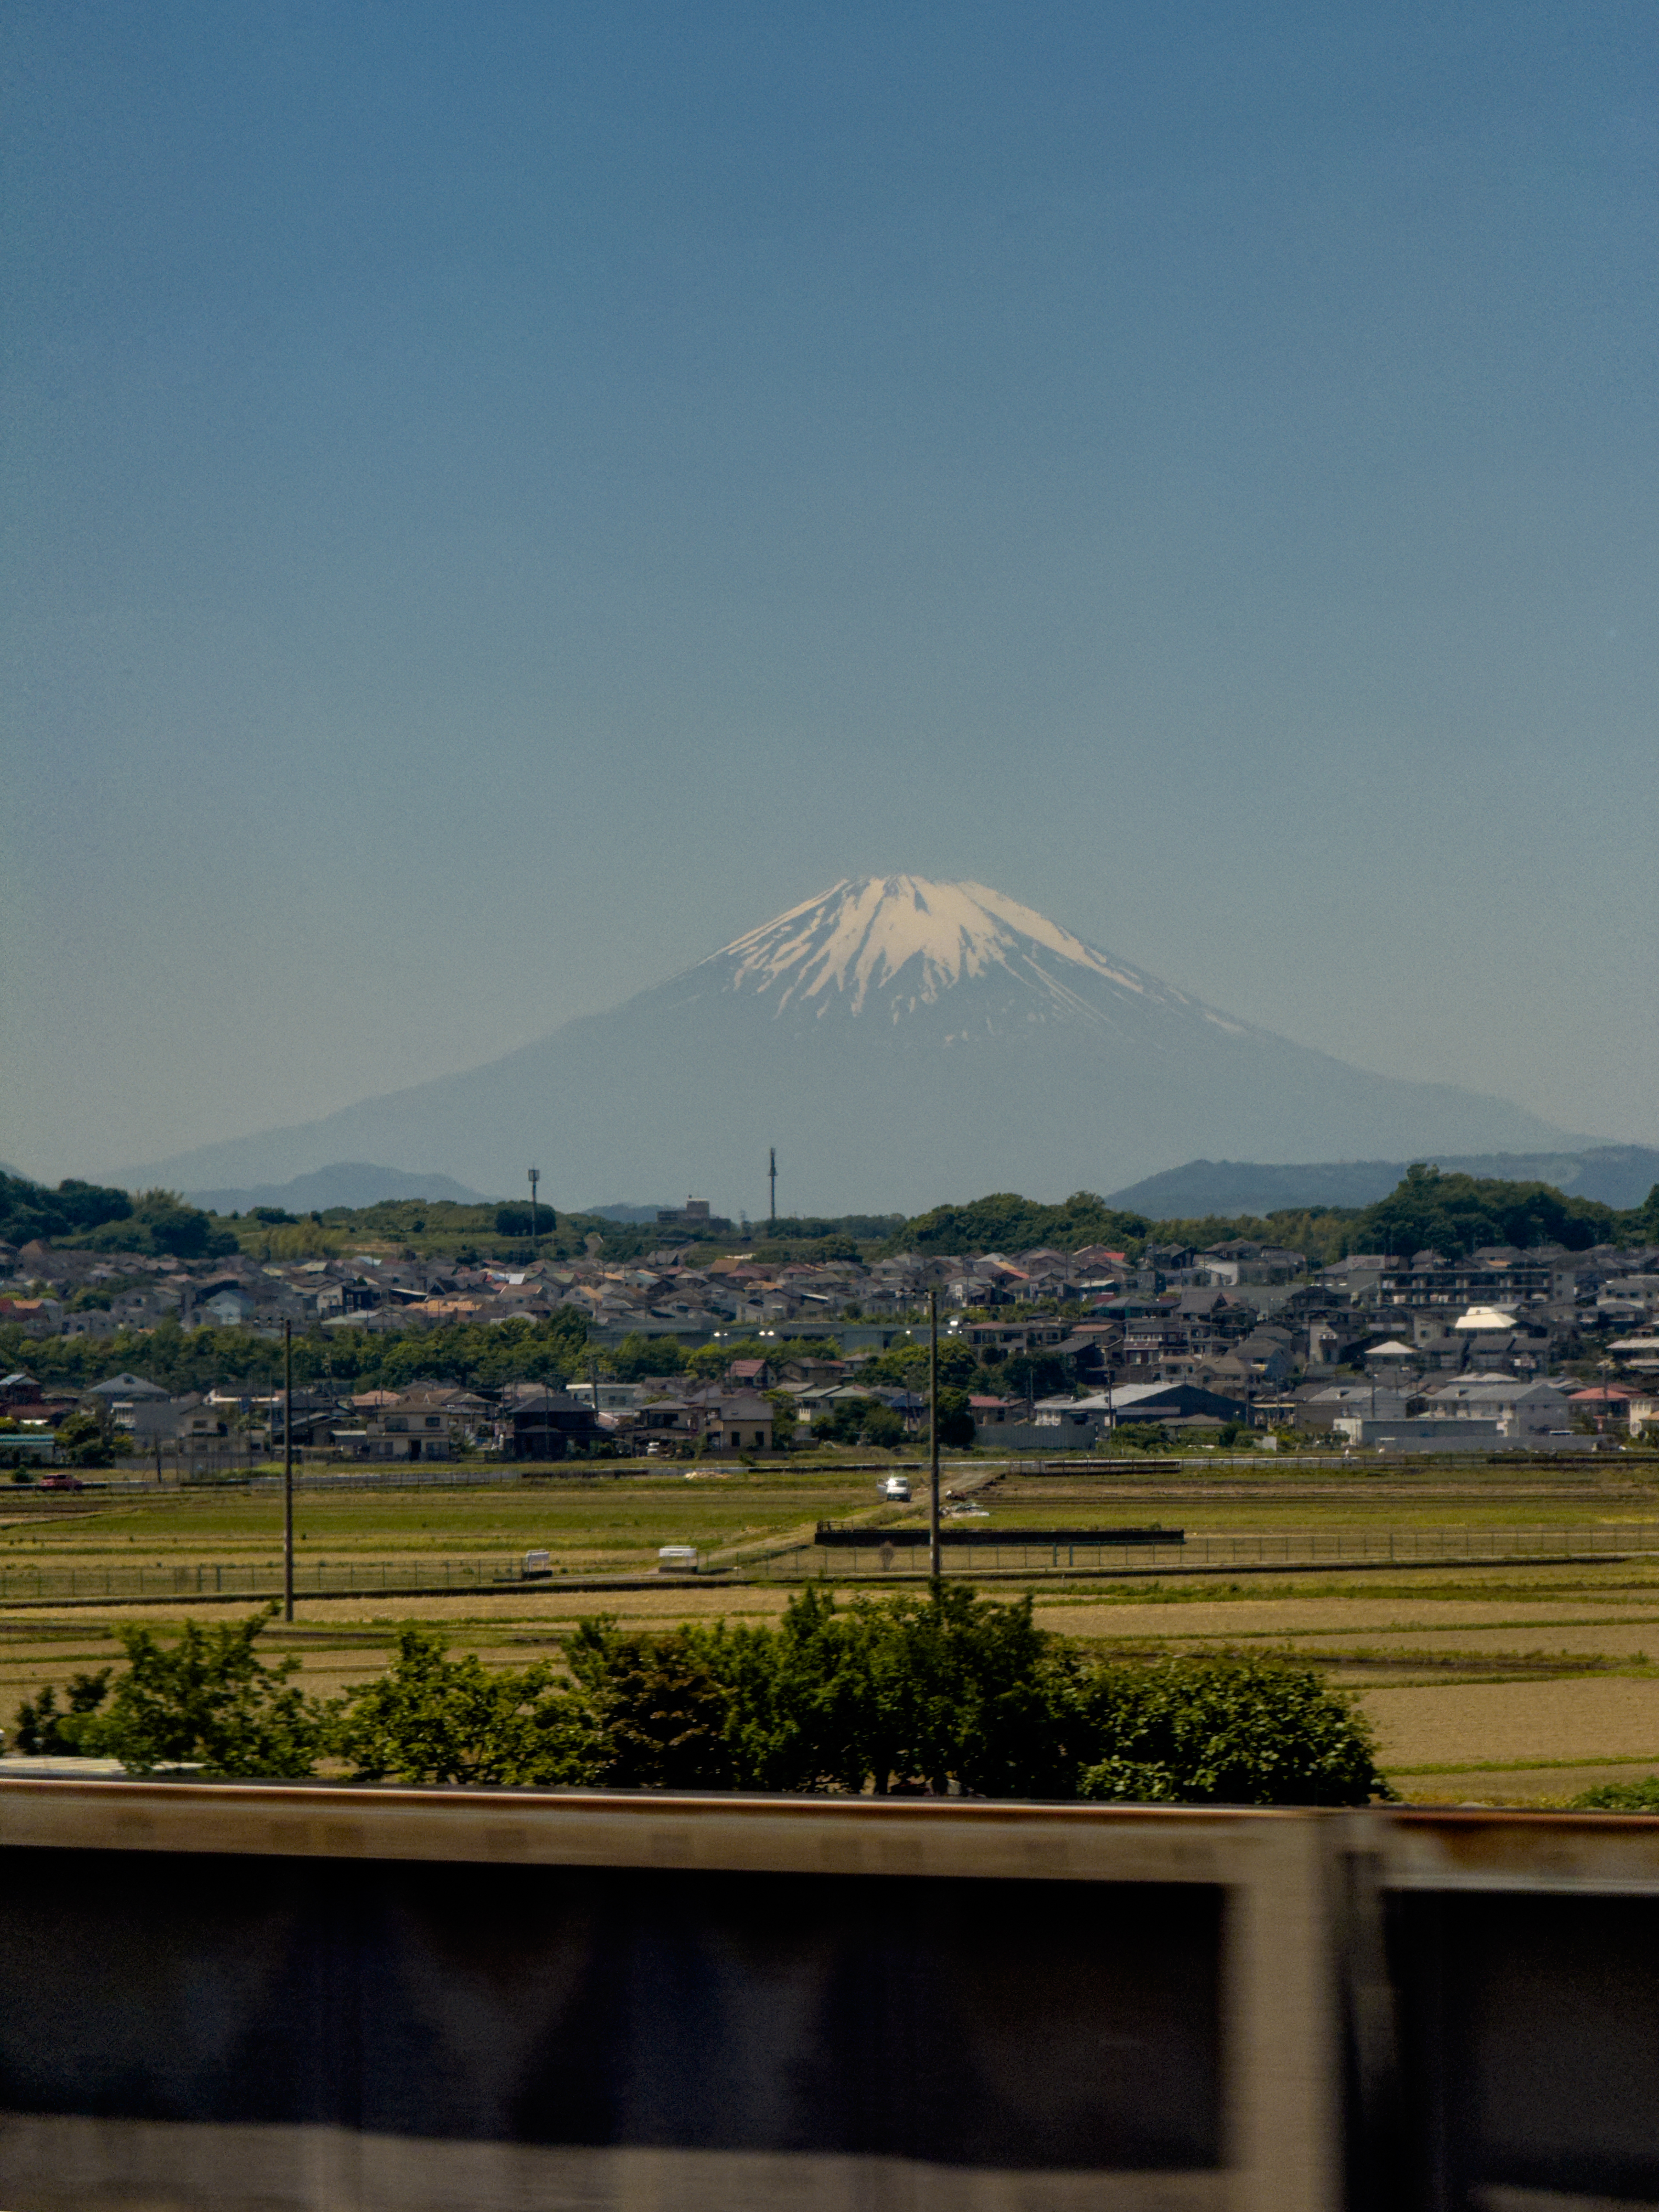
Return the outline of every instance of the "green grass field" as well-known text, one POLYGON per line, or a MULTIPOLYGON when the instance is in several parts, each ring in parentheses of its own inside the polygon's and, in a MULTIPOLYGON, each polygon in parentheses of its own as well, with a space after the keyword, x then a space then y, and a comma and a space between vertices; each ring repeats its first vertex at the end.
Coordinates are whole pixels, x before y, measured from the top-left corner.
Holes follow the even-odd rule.
MULTIPOLYGON (((844 1520, 877 1510, 880 1474, 864 1467, 815 1473, 783 1466, 714 1470, 696 1468, 385 1491, 296 1491, 296 1532, 309 1553, 368 1559, 547 1547, 566 1560, 648 1561, 663 1543, 690 1543, 704 1550, 784 1537, 821 1519, 844 1520)), ((1261 1467, 1206 1468, 1158 1480, 1134 1473, 1045 1478, 1012 1474, 981 1492, 994 1522, 1043 1528, 1162 1522, 1195 1532, 1659 1522, 1659 1480, 1632 1475, 1628 1463, 1604 1462, 1596 1472, 1453 1468, 1348 1475, 1261 1467)), ((37 1492, 0 1493, 0 1568, 11 1562, 151 1557, 155 1561, 250 1559, 280 1547, 283 1504, 274 1488, 170 1488, 156 1492, 49 1500, 37 1492)), ((924 1480, 913 1473, 917 1501, 896 1521, 919 1524, 924 1480)), ((975 1471, 971 1461, 946 1462, 946 1486, 975 1471)))
MULTIPOLYGON (((868 1474, 796 1475, 766 1471, 687 1478, 684 1473, 614 1478, 574 1478, 486 1487, 331 1492, 299 1489, 295 1499, 296 1548, 305 1556, 373 1560, 549 1549, 565 1565, 654 1565, 659 1546, 687 1542, 706 1551, 805 1528, 819 1518, 844 1518, 878 1505, 876 1480, 868 1474)), ((11 1564, 236 1561, 280 1556, 283 1506, 277 1492, 206 1488, 76 1502, 75 1509, 22 1504, 9 1520, 0 1498, 0 1570, 11 1564)))

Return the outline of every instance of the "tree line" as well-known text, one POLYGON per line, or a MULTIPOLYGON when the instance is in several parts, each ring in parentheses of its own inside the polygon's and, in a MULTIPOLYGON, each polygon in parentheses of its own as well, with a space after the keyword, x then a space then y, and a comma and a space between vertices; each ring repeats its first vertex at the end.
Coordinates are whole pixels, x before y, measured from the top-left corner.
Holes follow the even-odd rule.
POLYGON ((67 1178, 54 1189, 0 1171, 0 1240, 20 1246, 38 1239, 74 1249, 190 1259, 222 1257, 238 1249, 236 1237, 200 1209, 188 1206, 175 1193, 149 1190, 134 1198, 123 1189, 67 1178))
MULTIPOLYGON (((863 1260, 913 1251, 929 1256, 1104 1244, 1138 1262, 1152 1245, 1206 1247, 1240 1237, 1300 1253, 1314 1265, 1328 1264, 1358 1250, 1406 1255, 1429 1246, 1455 1259, 1487 1244, 1559 1243, 1570 1249, 1659 1241, 1659 1184, 1640 1206, 1623 1210, 1562 1193, 1549 1184, 1476 1177, 1416 1164, 1388 1196, 1365 1207, 1310 1206, 1256 1215, 1160 1220, 1114 1208, 1086 1191, 1052 1206, 1004 1192, 908 1218, 863 1215, 783 1221, 756 1231, 757 1259, 863 1260)), ((480 1257, 475 1240, 508 1237, 518 1258, 529 1257, 530 1208, 521 1201, 471 1206, 451 1201, 386 1200, 364 1209, 331 1208, 304 1224, 261 1207, 232 1226, 163 1191, 139 1196, 70 1179, 53 1189, 0 1174, 0 1239, 19 1244, 36 1237, 73 1247, 202 1258, 224 1255, 243 1247, 280 1260, 343 1248, 353 1239, 393 1242, 460 1261, 480 1257)), ((553 1260, 580 1255, 590 1236, 599 1236, 607 1259, 642 1258, 669 1236, 677 1244, 695 1233, 585 1215, 555 1214, 539 1209, 540 1255, 553 1260)), ((709 1253, 733 1240, 698 1231, 696 1243, 709 1253)))
POLYGON ((1300 1253, 1313 1264, 1328 1265, 1358 1250, 1406 1255, 1427 1248, 1459 1259, 1487 1244, 1528 1248, 1547 1242, 1580 1251, 1599 1243, 1631 1245, 1659 1241, 1659 1183, 1638 1207, 1620 1210, 1589 1199, 1565 1194, 1547 1183, 1476 1177, 1420 1164, 1412 1166, 1389 1195, 1364 1207, 1314 1206, 1244 1216, 1158 1220, 1115 1210, 1086 1191, 1052 1206, 1004 1193, 961 1206, 944 1206, 907 1223, 890 1247, 927 1254, 1008 1252, 1045 1247, 1068 1252, 1098 1243, 1139 1260, 1150 1245, 1205 1248, 1239 1238, 1300 1253))
POLYGON ((643 1634, 601 1619, 586 1623, 567 1641, 562 1660, 490 1670, 419 1625, 404 1627, 385 1672, 331 1699, 306 1695, 292 1655, 267 1662, 257 1644, 270 1611, 233 1625, 188 1624, 172 1642, 142 1626, 118 1628, 126 1665, 75 1675, 19 1707, 13 1748, 38 1754, 114 1757, 136 1775, 185 1767, 210 1778, 333 1775, 366 1783, 975 1796, 1189 1803, 1354 1805, 1391 1795, 1353 1700, 1323 1686, 1312 1669, 1278 1656, 1231 1654, 1137 1662, 1098 1657, 1081 1643, 1037 1628, 1030 1599, 996 1603, 961 1585, 939 1584, 927 1595, 839 1603, 831 1593, 803 1590, 775 1627, 714 1623, 643 1634))

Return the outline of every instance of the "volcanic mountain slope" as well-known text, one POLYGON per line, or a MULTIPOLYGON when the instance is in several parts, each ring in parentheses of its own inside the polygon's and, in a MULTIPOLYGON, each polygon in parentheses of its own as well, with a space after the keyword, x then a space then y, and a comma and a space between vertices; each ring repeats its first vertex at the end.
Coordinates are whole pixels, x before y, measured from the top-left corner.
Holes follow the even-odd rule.
POLYGON ((318 1121, 211 1146, 131 1172, 124 1180, 202 1189, 278 1182, 345 1158, 449 1174, 477 1188, 517 1190, 532 1159, 543 1167, 557 1204, 579 1205, 599 1190, 692 1190, 728 1212, 763 1210, 768 1146, 780 1149, 780 1206, 788 1212, 905 1209, 999 1188, 1057 1198, 1081 1187, 1103 1191, 1193 1156, 1279 1160, 1565 1149, 1562 1133, 1503 1100, 1369 1073, 1229 1016, 1079 939, 1045 917, 982 885, 905 877, 843 882, 611 1012, 568 1022, 546 1039, 485 1066, 357 1104, 318 1121))

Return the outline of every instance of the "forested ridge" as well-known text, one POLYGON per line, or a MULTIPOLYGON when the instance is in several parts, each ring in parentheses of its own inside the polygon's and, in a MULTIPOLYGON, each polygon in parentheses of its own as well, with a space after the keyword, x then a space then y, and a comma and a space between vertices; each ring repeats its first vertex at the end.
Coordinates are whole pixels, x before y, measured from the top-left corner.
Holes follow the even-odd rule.
MULTIPOLYGON (((1415 1164, 1387 1197, 1363 1208, 1310 1207, 1253 1215, 1152 1221, 1083 1191, 1056 1205, 1002 1192, 906 1218, 854 1214, 747 1225, 741 1233, 692 1232, 544 1211, 538 1255, 554 1260, 582 1254, 594 1237, 606 1259, 636 1259, 665 1240, 712 1257, 718 1249, 749 1249, 758 1260, 868 1260, 912 1251, 929 1257, 1101 1245, 1138 1261, 1150 1245, 1206 1247, 1242 1238, 1303 1254, 1312 1264, 1327 1264, 1357 1250, 1404 1255, 1428 1247, 1458 1258, 1484 1245, 1559 1243, 1569 1249, 1659 1242, 1659 1183, 1640 1206, 1625 1210, 1564 1194, 1549 1184, 1480 1178, 1415 1164)), ((129 1193, 70 1178, 53 1189, 0 1173, 0 1239, 18 1246, 34 1238, 69 1248, 210 1259, 263 1243, 264 1258, 391 1242, 420 1255, 476 1258, 497 1244, 519 1261, 530 1250, 528 1207, 400 1200, 359 1209, 334 1208, 301 1222, 273 1207, 227 1218, 204 1213, 169 1192, 129 1193)))

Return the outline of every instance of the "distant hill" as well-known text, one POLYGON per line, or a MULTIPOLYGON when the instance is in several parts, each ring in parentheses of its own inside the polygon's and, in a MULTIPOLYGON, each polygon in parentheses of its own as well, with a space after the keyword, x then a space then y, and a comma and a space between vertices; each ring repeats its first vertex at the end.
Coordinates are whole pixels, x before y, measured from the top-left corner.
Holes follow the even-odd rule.
POLYGON ((337 1207, 362 1208, 389 1200, 446 1200, 466 1204, 492 1203, 491 1200, 444 1175, 412 1173, 362 1162, 343 1162, 326 1166, 283 1182, 236 1188, 187 1192, 190 1203, 222 1216, 246 1212, 257 1206, 275 1206, 298 1214, 337 1207))
MULTIPOLYGON (((1109 1194, 1107 1206, 1158 1220, 1266 1214, 1317 1206, 1362 1207, 1384 1199, 1399 1183, 1409 1162, 1371 1160, 1281 1165, 1198 1159, 1109 1194)), ((1641 1205, 1659 1178, 1659 1147, 1606 1146, 1579 1152, 1457 1155, 1429 1152, 1419 1156, 1445 1171, 1504 1181, 1544 1182, 1569 1194, 1625 1210, 1641 1205)))
POLYGON ((315 1121, 210 1146, 112 1177, 222 1194, 304 1176, 341 1158, 392 1161, 410 1170, 410 1189, 437 1189, 416 1170, 435 1158, 478 1188, 520 1191, 531 1161, 544 1164, 546 1195, 564 1212, 582 1188, 696 1190, 726 1217, 769 1211, 769 1157, 779 1151, 779 1203, 790 1213, 915 1212, 988 1190, 1015 1188, 1052 1195, 1112 1188, 1175 1157, 1328 1158, 1340 1152, 1391 1161, 1498 1152, 1564 1152, 1595 1140, 1554 1127, 1508 1101, 1355 1067, 1209 1006, 984 885, 902 876, 842 883, 608 1012, 582 1017, 496 1062, 362 1102, 315 1121))

